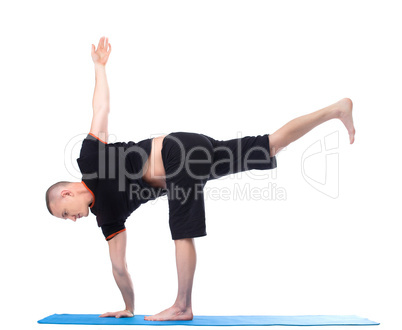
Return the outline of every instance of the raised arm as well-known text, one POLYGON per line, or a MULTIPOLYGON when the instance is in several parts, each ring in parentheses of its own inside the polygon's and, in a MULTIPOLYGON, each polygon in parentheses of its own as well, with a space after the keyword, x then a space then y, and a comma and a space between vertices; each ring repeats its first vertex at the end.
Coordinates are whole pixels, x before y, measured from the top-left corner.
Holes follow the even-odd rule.
POLYGON ((95 87, 92 104, 93 106, 93 117, 90 132, 91 133, 104 142, 107 143, 108 139, 108 117, 110 109, 109 90, 106 74, 106 70, 105 67, 111 51, 111 46, 108 42, 108 38, 102 37, 99 42, 98 46, 96 50, 94 45, 92 45, 91 55, 95 66, 95 87))
POLYGON ((118 318, 123 317, 133 317, 134 313, 134 293, 133 286, 130 275, 127 268, 126 259, 126 247, 127 235, 125 230, 114 237, 114 238, 108 241, 109 247, 110 258, 112 263, 112 268, 114 277, 123 297, 125 304, 125 310, 116 312, 109 312, 101 315, 100 317, 114 317, 118 318))

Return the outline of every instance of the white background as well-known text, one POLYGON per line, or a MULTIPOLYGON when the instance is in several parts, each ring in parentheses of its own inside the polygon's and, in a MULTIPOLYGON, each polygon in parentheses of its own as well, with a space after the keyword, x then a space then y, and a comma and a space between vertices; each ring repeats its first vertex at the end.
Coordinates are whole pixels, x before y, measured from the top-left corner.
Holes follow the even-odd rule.
MULTIPOLYGON (((265 314, 272 315, 326 314, 354 314, 382 323, 377 329, 396 329, 401 308, 401 268, 400 194, 401 176, 400 135, 402 71, 401 18, 396 1, 203 1, 3 1, 0 6, 0 31, 1 176, 1 274, 0 289, 2 329, 88 329, 84 326, 38 325, 37 320, 54 313, 99 313, 124 309, 124 304, 112 275, 107 245, 93 215, 74 223, 53 218, 46 209, 44 195, 49 185, 60 180, 80 181, 79 176, 65 166, 65 149, 71 139, 89 131, 94 80, 94 69, 90 54, 91 47, 103 36, 109 37, 112 51, 107 68, 111 97, 110 132, 120 141, 136 141, 174 131, 201 132, 217 139, 271 133, 293 118, 329 105, 344 97, 350 97, 354 103, 356 143, 349 146, 347 133, 340 121, 332 120, 317 128, 279 154, 276 176, 263 180, 253 179, 245 174, 208 183, 206 187, 266 187, 270 181, 286 190, 286 200, 206 200, 208 237, 196 239, 198 261, 193 290, 193 311, 199 315, 265 314), (333 199, 313 188, 302 175, 302 154, 309 146, 333 132, 339 132, 338 168, 327 175, 339 175, 339 196, 333 199)), ((135 288, 137 314, 154 314, 172 305, 176 296, 177 284, 173 242, 169 236, 167 199, 160 200, 153 204, 145 204, 128 219, 128 264, 135 288)), ((310 175, 318 178, 325 174, 325 157, 319 155, 310 165, 317 170, 310 175)))

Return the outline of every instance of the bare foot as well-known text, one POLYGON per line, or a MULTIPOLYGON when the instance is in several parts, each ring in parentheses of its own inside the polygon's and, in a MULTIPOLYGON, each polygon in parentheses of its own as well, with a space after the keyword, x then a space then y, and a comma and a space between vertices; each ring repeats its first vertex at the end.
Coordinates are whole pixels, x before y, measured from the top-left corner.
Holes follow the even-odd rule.
POLYGON ((171 307, 159 313, 152 316, 145 316, 144 319, 150 321, 158 321, 177 320, 191 320, 193 319, 192 308, 182 309, 181 308, 174 306, 171 307))
POLYGON ((352 100, 348 98, 344 98, 337 102, 338 107, 338 113, 339 111, 338 117, 343 123, 348 131, 350 140, 350 144, 353 144, 354 140, 355 132, 355 128, 354 128, 352 112, 353 106, 352 100))

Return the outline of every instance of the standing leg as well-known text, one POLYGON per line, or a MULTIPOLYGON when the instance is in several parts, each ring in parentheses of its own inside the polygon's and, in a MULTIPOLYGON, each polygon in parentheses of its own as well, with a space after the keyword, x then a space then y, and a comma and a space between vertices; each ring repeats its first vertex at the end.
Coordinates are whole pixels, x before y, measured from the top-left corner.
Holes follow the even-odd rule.
POLYGON ((193 238, 187 238, 185 239, 181 239, 175 240, 176 252, 176 261, 178 276, 178 294, 175 302, 173 306, 155 315, 146 317, 145 320, 153 321, 174 320, 192 320, 193 316, 192 312, 191 297, 193 283, 193 279, 196 266, 196 252, 193 238))
POLYGON ((291 143, 295 141, 311 130, 315 127, 331 119, 338 119, 342 121, 348 131, 351 145, 354 141, 355 129, 353 123, 352 111, 353 105, 351 99, 345 98, 336 103, 317 111, 294 119, 289 122, 269 136, 271 157, 277 154, 282 149, 291 143))

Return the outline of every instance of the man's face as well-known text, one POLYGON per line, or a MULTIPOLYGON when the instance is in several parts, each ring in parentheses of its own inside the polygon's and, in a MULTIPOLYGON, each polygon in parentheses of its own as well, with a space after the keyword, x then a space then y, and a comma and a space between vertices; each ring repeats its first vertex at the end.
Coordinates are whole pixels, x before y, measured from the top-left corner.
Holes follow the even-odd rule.
POLYGON ((51 205, 52 214, 59 218, 65 219, 69 219, 75 222, 78 219, 82 217, 87 217, 89 213, 89 207, 85 202, 83 198, 80 198, 75 195, 71 194, 66 194, 51 205))

